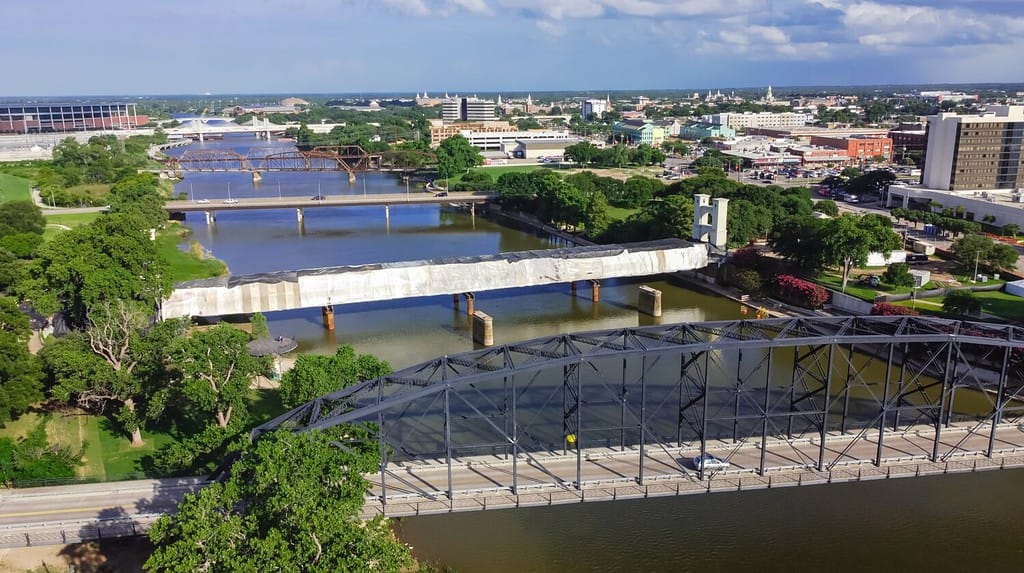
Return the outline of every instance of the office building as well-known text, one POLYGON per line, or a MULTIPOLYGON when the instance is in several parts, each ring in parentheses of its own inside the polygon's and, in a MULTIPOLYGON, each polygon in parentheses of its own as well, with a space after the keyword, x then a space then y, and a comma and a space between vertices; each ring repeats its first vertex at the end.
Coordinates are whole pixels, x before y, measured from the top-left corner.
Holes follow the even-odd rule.
POLYGON ((442 104, 442 118, 444 122, 471 121, 475 122, 484 121, 492 121, 496 119, 495 109, 496 103, 489 100, 484 100, 473 97, 458 97, 446 99, 442 104))
POLYGON ((991 106, 985 113, 973 115, 958 115, 954 113, 943 113, 928 118, 926 157, 922 183, 924 187, 951 191, 970 190, 1014 189, 1024 187, 1024 157, 1022 153, 1022 140, 1024 136, 1024 106, 991 106))
POLYGON ((767 112, 745 112, 743 113, 723 113, 707 115, 700 118, 705 122, 725 126, 734 130, 754 128, 786 129, 791 128, 801 128, 815 119, 810 114, 790 112, 777 113, 767 112))
POLYGON ((612 128, 612 137, 617 142, 632 145, 639 145, 644 144, 655 147, 659 146, 665 140, 665 129, 648 120, 632 119, 623 121, 615 122, 612 128))
POLYGON ((581 116, 583 119, 588 121, 597 119, 601 119, 604 113, 605 113, 611 109, 610 103, 606 100, 590 99, 582 101, 581 108, 581 116))
POLYGON ((812 135, 809 142, 813 146, 835 148, 845 151, 850 160, 864 162, 880 157, 885 161, 891 161, 893 145, 891 138, 884 136, 854 135, 843 136, 812 135))

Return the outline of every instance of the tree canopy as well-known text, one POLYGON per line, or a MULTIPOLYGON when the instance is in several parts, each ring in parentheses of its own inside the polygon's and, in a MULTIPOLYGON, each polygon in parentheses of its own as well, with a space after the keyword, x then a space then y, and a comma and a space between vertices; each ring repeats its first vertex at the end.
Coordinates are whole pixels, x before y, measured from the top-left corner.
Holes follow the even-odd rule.
POLYGON ((438 172, 439 177, 446 179, 465 172, 470 168, 484 164, 478 150, 472 146, 466 138, 460 135, 455 135, 441 142, 437 150, 438 172))
POLYGON ((378 378, 391 372, 390 365, 372 355, 364 354, 357 355, 354 349, 348 345, 342 345, 337 348, 334 355, 300 354, 292 367, 282 376, 280 389, 283 406, 293 408, 317 397, 362 381, 378 378))
POLYGON ((408 549, 396 540, 382 517, 364 523, 357 518, 369 485, 363 475, 376 470, 379 457, 377 443, 364 427, 346 427, 303 433, 281 431, 264 436, 243 448, 225 483, 215 483, 185 497, 176 515, 165 515, 153 526, 149 537, 157 547, 146 563, 146 569, 155 573, 190 573, 201 570, 210 573, 277 571, 283 572, 398 571, 412 564, 408 549))

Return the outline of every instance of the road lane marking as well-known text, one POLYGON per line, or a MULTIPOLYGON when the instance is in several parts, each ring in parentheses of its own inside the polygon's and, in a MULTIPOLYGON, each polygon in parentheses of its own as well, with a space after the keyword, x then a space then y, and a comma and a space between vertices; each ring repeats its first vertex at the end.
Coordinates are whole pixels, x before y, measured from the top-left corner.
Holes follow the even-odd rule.
POLYGON ((68 513, 114 509, 126 510, 126 506, 121 505, 115 506, 102 506, 45 510, 15 513, 6 513, 0 514, 0 519, 7 518, 23 517, 43 515, 48 515, 64 513, 68 513))

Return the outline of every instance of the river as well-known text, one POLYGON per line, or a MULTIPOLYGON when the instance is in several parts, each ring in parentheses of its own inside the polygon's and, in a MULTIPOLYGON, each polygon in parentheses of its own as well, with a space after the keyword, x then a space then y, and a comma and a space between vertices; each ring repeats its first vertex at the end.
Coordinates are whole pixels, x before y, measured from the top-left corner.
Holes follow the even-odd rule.
MULTIPOLYGON (((1024 472, 1015 471, 753 492, 510 510, 401 519, 397 530, 418 556, 466 572, 756 570, 965 570, 979 567, 1016 568, 1024 554, 1020 544, 1024 500, 1018 491, 1024 472)), ((195 238, 238 273, 474 255, 562 246, 546 238, 505 227, 486 219, 433 206, 393 206, 386 221, 383 207, 307 208, 301 227, 293 210, 221 212, 209 227, 200 213, 186 218, 195 238)), ((605 280, 597 305, 584 284, 574 298, 566 285, 477 293, 476 307, 493 316, 497 344, 563 332, 649 324, 635 309, 637 284, 647 284, 663 290, 664 322, 734 319, 742 316, 736 303, 689 290, 663 280, 605 280)), ((372 353, 401 368, 439 356, 474 349, 464 308, 454 310, 450 296, 336 307, 336 331, 325 331, 318 308, 268 314, 271 333, 297 338, 300 351, 331 352, 339 344, 352 344, 359 352, 372 353)), ((405 183, 386 173, 361 175, 353 185, 340 173, 266 173, 258 186, 245 174, 190 174, 175 190, 215 204, 229 197, 406 192, 405 183)), ((229 148, 245 154, 268 145, 245 137, 204 143, 206 148, 229 148)), ((289 146, 274 141, 277 150, 289 146)))

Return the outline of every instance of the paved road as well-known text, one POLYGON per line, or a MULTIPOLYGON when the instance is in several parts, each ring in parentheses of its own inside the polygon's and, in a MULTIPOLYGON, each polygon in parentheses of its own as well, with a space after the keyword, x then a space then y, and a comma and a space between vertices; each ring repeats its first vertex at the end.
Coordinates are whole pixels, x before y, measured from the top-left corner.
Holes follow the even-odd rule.
POLYGON ((445 196, 436 196, 432 193, 417 192, 409 193, 355 195, 326 195, 324 200, 314 200, 309 197, 244 198, 228 200, 213 200, 205 202, 201 200, 169 201, 165 203, 166 209, 171 212, 217 211, 292 208, 306 208, 351 206, 429 204, 468 203, 483 203, 497 196, 493 194, 475 194, 471 192, 452 192, 445 196))

